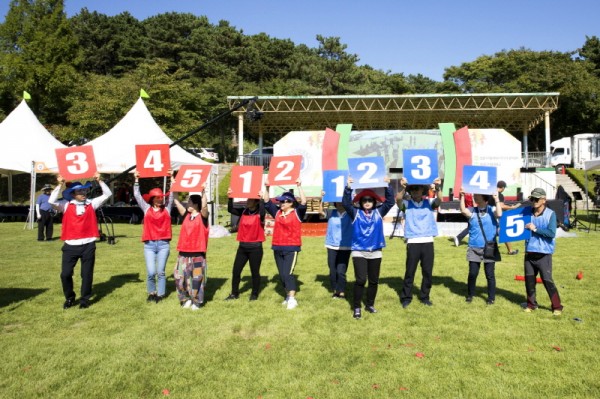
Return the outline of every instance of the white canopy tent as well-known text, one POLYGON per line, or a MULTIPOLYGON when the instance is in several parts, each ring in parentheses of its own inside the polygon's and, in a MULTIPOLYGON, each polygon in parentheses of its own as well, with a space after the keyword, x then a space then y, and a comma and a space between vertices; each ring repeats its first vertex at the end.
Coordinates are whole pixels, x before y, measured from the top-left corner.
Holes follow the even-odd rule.
MULTIPOLYGON (((12 204, 12 175, 26 173, 31 173, 30 205, 35 203, 35 193, 36 173, 57 172, 57 163, 54 149, 66 147, 62 143, 52 136, 40 122, 28 106, 24 99, 5 119, 0 125, 0 163, 0 174, 8 175, 8 202, 12 204)), ((31 205, 29 215, 29 226, 33 228, 33 207, 31 205)))
MULTIPOLYGON (((142 99, 140 98, 123 118, 108 132, 86 144, 93 147, 98 171, 102 173, 120 173, 136 164, 135 153, 135 146, 141 144, 172 144, 173 142, 162 130, 154 120, 142 99)), ((176 171, 184 164, 200 164, 207 165, 211 164, 193 155, 177 145, 170 148, 171 168, 176 171)))

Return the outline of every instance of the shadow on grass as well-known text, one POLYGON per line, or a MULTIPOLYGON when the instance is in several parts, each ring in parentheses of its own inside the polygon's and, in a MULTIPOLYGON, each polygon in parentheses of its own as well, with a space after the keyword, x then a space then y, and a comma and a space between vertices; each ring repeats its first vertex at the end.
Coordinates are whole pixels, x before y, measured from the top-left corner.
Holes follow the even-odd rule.
POLYGON ((0 288, 0 308, 6 307, 12 304, 27 300, 31 298, 35 297, 49 290, 45 288, 43 289, 15 288, 0 288))
MULTIPOLYGON (((216 292, 226 283, 227 279, 223 278, 211 278, 209 274, 207 277, 205 289, 205 295, 204 299, 205 303, 212 301, 216 292)), ((175 294, 176 296, 176 291, 175 294)))
MULTIPOLYGON (((242 284, 239 290, 240 294, 241 295, 247 291, 251 292, 252 288, 252 280, 251 276, 244 276, 241 280, 242 284)), ((258 294, 260 297, 260 293, 264 290, 268 282, 268 278, 265 276, 261 276, 259 285, 258 294)))
MULTIPOLYGON (((465 277, 465 281, 457 281, 453 278, 448 276, 433 276, 433 285, 444 285, 452 292, 465 298, 467 294, 467 288, 466 275, 465 277)), ((520 304, 525 300, 524 294, 519 294, 497 287, 496 288, 496 297, 503 297, 511 303, 520 304)), ((476 286, 476 297, 487 299, 487 283, 484 272, 480 274, 477 280, 484 286, 476 286)))
POLYGON ((93 290, 94 294, 93 302, 95 303, 99 302, 105 297, 111 293, 115 290, 123 286, 128 283, 138 283, 143 282, 139 277, 139 273, 132 273, 128 274, 124 274, 111 276, 109 280, 98 284, 93 286, 93 290))

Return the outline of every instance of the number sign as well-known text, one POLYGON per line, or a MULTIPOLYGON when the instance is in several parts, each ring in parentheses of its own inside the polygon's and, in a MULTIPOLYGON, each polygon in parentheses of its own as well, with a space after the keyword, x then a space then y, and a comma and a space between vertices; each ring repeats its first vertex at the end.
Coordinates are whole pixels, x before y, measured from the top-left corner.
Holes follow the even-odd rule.
POLYGON ((300 175, 302 160, 302 155, 295 155, 291 156, 273 156, 270 162, 268 178, 269 184, 273 186, 278 185, 288 185, 295 184, 300 175))
POLYGON ((352 189, 360 188, 364 188, 385 187, 389 184, 384 181, 386 170, 383 157, 365 157, 361 158, 348 158, 349 175, 353 178, 352 189))
POLYGON ((500 221, 499 242, 501 243, 515 241, 526 240, 531 237, 531 232, 529 229, 525 229, 525 225, 531 222, 532 215, 532 211, 531 207, 520 207, 520 208, 504 211, 503 212, 500 221))
POLYGON ((463 168, 463 177, 462 186, 465 192, 469 193, 486 194, 495 194, 497 191, 496 184, 497 186, 497 167, 466 165, 463 168))
POLYGON ((324 170, 323 173, 323 190, 325 193, 323 200, 325 202, 341 202, 342 200, 344 189, 346 185, 348 178, 348 170, 324 170))
POLYGON ((79 146, 75 147, 70 147, 55 150, 56 154, 59 172, 65 180, 76 180, 93 177, 96 174, 97 170, 94 154, 92 146, 79 146))
POLYGON ((438 176, 438 157, 436 150, 417 149, 419 150, 403 150, 403 176, 407 181, 408 184, 418 184, 423 185, 433 183, 438 176))
POLYGON ((168 144, 154 144, 150 145, 135 145, 136 159, 136 169, 142 178, 153 177, 167 176, 170 168, 170 153, 168 144))
POLYGON ((179 170, 175 180, 175 184, 172 184, 171 191, 176 192, 199 192, 202 190, 202 186, 207 180, 212 168, 212 165, 182 165, 179 170))
POLYGON ((263 166, 236 166, 238 165, 232 167, 230 182, 230 186, 232 190, 230 197, 233 198, 259 198, 259 193, 262 187, 263 166))

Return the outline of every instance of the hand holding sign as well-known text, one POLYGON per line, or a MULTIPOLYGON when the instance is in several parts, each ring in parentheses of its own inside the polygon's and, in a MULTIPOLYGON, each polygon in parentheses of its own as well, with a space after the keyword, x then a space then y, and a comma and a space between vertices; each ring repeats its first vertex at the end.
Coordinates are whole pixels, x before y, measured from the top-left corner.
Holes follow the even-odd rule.
POLYGON ((93 150, 93 146, 79 146, 56 149, 55 151, 57 159, 59 174, 67 180, 78 180, 95 176, 97 169, 93 150))
POLYGON ((230 183, 231 192, 228 192, 230 198, 259 198, 259 193, 262 187, 263 167, 261 166, 236 166, 238 165, 232 167, 230 183))
POLYGON ((349 175, 352 177, 351 187, 354 189, 359 188, 366 188, 385 187, 389 184, 385 180, 386 170, 383 157, 366 157, 362 158, 348 158, 349 175))
POLYGON ((171 187, 171 192, 201 192, 205 183, 207 180, 212 168, 212 165, 182 165, 180 168, 176 179, 171 187))
POLYGON ((139 176, 143 178, 154 177, 167 176, 170 168, 170 152, 168 144, 154 144, 150 145, 135 145, 136 159, 136 169, 139 173, 139 176))
POLYGON ((302 155, 295 155, 293 156, 275 156, 271 158, 269 169, 268 180, 271 185, 288 185, 295 184, 300 175, 302 160, 302 155))

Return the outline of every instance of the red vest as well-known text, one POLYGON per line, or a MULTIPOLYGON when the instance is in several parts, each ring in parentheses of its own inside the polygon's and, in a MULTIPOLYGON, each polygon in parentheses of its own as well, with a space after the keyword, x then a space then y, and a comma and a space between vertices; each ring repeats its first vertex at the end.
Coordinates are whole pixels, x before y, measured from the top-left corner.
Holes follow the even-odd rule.
POLYGON ((142 241, 171 240, 172 236, 171 219, 169 212, 163 207, 160 211, 155 211, 151 206, 146 212, 144 216, 143 224, 142 241))
POLYGON ((295 209, 284 217, 280 209, 276 214, 273 232, 272 245, 277 246, 302 246, 301 235, 301 222, 295 209))
POLYGON ((264 242, 265 240, 264 227, 261 222, 260 217, 258 213, 252 215, 243 213, 240 218, 238 228, 237 241, 250 243, 251 242, 264 242))
POLYGON ((199 213, 192 221, 189 212, 183 221, 180 232, 177 248, 178 252, 206 252, 209 234, 209 230, 205 225, 202 217, 199 213))
POLYGON ((99 232, 95 210, 91 204, 85 205, 85 212, 80 217, 76 213, 76 205, 69 203, 67 206, 62 219, 62 223, 61 240, 72 240, 96 237, 99 237, 99 232))

